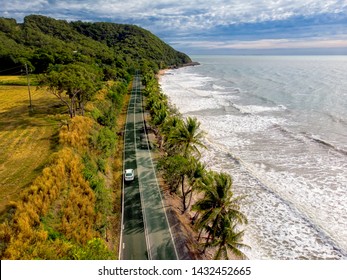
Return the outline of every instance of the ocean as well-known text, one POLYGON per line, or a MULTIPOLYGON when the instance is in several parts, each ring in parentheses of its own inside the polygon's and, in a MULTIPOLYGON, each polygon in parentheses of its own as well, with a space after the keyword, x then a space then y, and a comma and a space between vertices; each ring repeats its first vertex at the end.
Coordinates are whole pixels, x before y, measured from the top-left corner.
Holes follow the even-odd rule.
POLYGON ((242 204, 242 210, 249 218, 244 242, 253 248, 245 252, 249 259, 347 259, 347 56, 192 56, 200 65, 167 71, 160 81, 162 90, 183 115, 197 117, 206 133, 205 143, 208 149, 202 151, 202 160, 209 169, 226 172, 232 176, 235 195, 247 195, 242 204))

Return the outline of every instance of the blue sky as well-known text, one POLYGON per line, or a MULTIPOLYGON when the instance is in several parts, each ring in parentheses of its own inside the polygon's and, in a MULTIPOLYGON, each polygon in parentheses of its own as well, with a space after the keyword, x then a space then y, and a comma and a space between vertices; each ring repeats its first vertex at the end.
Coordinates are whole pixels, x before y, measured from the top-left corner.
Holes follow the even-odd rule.
POLYGON ((138 25, 149 30, 178 50, 191 54, 308 54, 347 54, 347 0, 200 0, 53 0, 32 0, 28 1, 20 0, 1 0, 0 13, 1 17, 15 18, 19 23, 23 21, 24 16, 31 14, 39 14, 70 21, 78 20, 87 21, 103 21, 119 23, 129 23, 138 25))

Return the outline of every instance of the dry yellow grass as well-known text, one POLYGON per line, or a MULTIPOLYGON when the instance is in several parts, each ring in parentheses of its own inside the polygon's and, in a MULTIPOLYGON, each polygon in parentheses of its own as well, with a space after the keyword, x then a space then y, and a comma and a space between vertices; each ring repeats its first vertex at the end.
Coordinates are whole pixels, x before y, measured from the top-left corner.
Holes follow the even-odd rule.
POLYGON ((24 76, 0 76, 0 81, 26 81, 26 77, 24 76))
MULTIPOLYGON (((0 85, 0 212, 3 212, 7 203, 12 200, 16 200, 21 190, 35 179, 40 173, 43 167, 52 152, 52 137, 57 131, 59 127, 59 118, 55 114, 62 110, 59 106, 59 102, 54 96, 32 87, 31 88, 33 111, 29 111, 28 87, 24 86, 16 86, 0 85)), ((22 79, 22 77, 7 76, 0 77, 0 81, 22 79)))
MULTIPOLYGON (((9 204, 8 219, 2 216, 4 222, 0 226, 1 254, 4 259, 46 259, 75 258, 80 246, 85 246, 90 240, 105 234, 100 229, 100 225, 104 226, 103 211, 95 212, 98 207, 97 200, 102 199, 99 194, 96 195, 83 175, 84 168, 82 154, 90 153, 90 157, 94 157, 93 151, 89 151, 88 138, 98 126, 91 118, 79 116, 69 120, 68 114, 62 123, 56 114, 60 109, 56 106, 59 102, 55 98, 40 91, 33 91, 33 99, 34 109, 32 113, 28 107, 26 86, 7 87, 3 85, 0 90, 0 106, 0 143, 2 151, 0 158, 1 169, 0 176, 1 208, 11 200, 16 201, 9 204), (52 136, 55 132, 56 139, 54 144, 61 143, 59 149, 52 157, 52 136), (49 160, 50 164, 42 171, 43 165, 49 160)), ((115 199, 120 206, 120 190, 122 173, 114 171, 117 183, 113 184, 113 177, 110 168, 105 168, 110 176, 109 187, 118 186, 114 193, 115 199)), ((116 231, 112 237, 118 237, 111 243, 116 244, 119 238, 120 218, 120 209, 113 214, 109 213, 109 222, 115 222, 116 231)), ((115 160, 114 167, 121 167, 121 160, 115 160)), ((112 229, 106 231, 106 238, 110 236, 112 229)), ((104 207, 109 207, 107 200, 104 207)))
POLYGON ((60 213, 56 217, 56 223, 50 225, 63 234, 68 240, 72 240, 78 244, 85 244, 90 240, 98 235, 94 228, 98 215, 95 211, 95 196, 87 181, 83 177, 82 172, 83 166, 79 155, 69 148, 64 148, 55 153, 54 159, 49 166, 44 169, 41 175, 34 180, 33 184, 24 191, 17 203, 10 203, 16 210, 10 222, 7 221, 0 225, 0 239, 6 241, 6 249, 3 253, 2 257, 6 259, 11 259, 60 258, 67 254, 67 250, 63 250, 63 256, 53 255, 51 253, 52 246, 61 245, 61 243, 52 242, 48 238, 49 234, 40 218, 46 216, 49 211, 55 211, 52 207, 53 203, 58 203, 60 213))

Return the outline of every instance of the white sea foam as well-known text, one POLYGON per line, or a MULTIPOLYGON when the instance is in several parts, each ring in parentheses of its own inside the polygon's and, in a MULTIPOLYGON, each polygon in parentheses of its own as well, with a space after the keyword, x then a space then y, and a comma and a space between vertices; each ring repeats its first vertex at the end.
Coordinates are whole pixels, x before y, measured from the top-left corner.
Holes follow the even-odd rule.
POLYGON ((203 153, 203 159, 209 168, 218 171, 229 172, 233 175, 234 183, 234 192, 238 195, 248 195, 242 205, 242 209, 247 215, 249 220, 249 224, 246 229, 245 243, 252 246, 252 250, 246 252, 250 259, 338 259, 346 257, 335 250, 326 239, 299 211, 296 206, 286 200, 271 189, 271 184, 267 181, 250 166, 240 158, 241 164, 237 164, 225 153, 225 149, 222 144, 210 143, 209 150, 203 153))
MULTIPOLYGON (((222 122, 220 116, 211 116, 201 117, 198 119, 202 122, 202 127, 209 131, 210 135, 215 138, 226 137, 230 135, 234 135, 236 133, 251 133, 262 132, 272 127, 273 125, 277 124, 285 123, 284 119, 269 116, 245 115, 240 115, 236 116, 232 115, 224 115, 222 122)), ((228 139, 225 139, 224 143, 228 142, 228 139)))
POLYGON ((342 152, 347 148, 346 120, 347 102, 343 97, 343 88, 347 88, 347 81, 343 73, 347 72, 347 59, 307 58, 247 58, 229 57, 223 58, 223 68, 219 64, 219 58, 202 58, 202 66, 171 71, 174 75, 165 76, 161 83, 163 90, 183 114, 197 116, 207 134, 206 143, 210 150, 203 152, 203 159, 209 168, 230 173, 234 180, 235 193, 248 195, 246 201, 241 207, 251 221, 246 231, 245 241, 253 248, 246 254, 252 259, 347 259, 347 156, 342 152), (213 63, 213 71, 208 67, 213 63), (209 61, 205 66, 203 60, 209 61), (228 58, 231 65, 226 64, 228 58))
POLYGON ((217 90, 224 90, 225 88, 226 87, 215 85, 217 84, 213 84, 213 88, 217 90))
POLYGON ((237 106, 238 109, 243 113, 254 114, 266 112, 271 112, 282 111, 286 109, 286 107, 282 105, 279 105, 275 107, 260 106, 254 105, 248 105, 246 106, 237 106))

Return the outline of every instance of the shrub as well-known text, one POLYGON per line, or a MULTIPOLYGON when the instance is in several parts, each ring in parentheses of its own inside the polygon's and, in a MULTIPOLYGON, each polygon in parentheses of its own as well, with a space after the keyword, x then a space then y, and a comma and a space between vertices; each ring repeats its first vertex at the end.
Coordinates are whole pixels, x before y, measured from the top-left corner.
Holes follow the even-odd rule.
POLYGON ((99 238, 94 238, 90 240, 89 240, 85 246, 76 248, 73 251, 73 258, 77 260, 107 260, 114 259, 114 255, 109 251, 104 241, 99 238))
POLYGON ((108 127, 102 127, 99 131, 95 131, 94 134, 91 139, 92 145, 94 149, 94 150, 99 151, 105 157, 111 156, 115 149, 116 137, 115 133, 111 131, 108 127))
POLYGON ((89 136, 91 131, 93 127, 93 120, 90 118, 81 116, 77 116, 71 119, 71 123, 67 126, 62 127, 59 134, 60 143, 74 148, 78 150, 85 149, 88 147, 89 141, 89 136))

